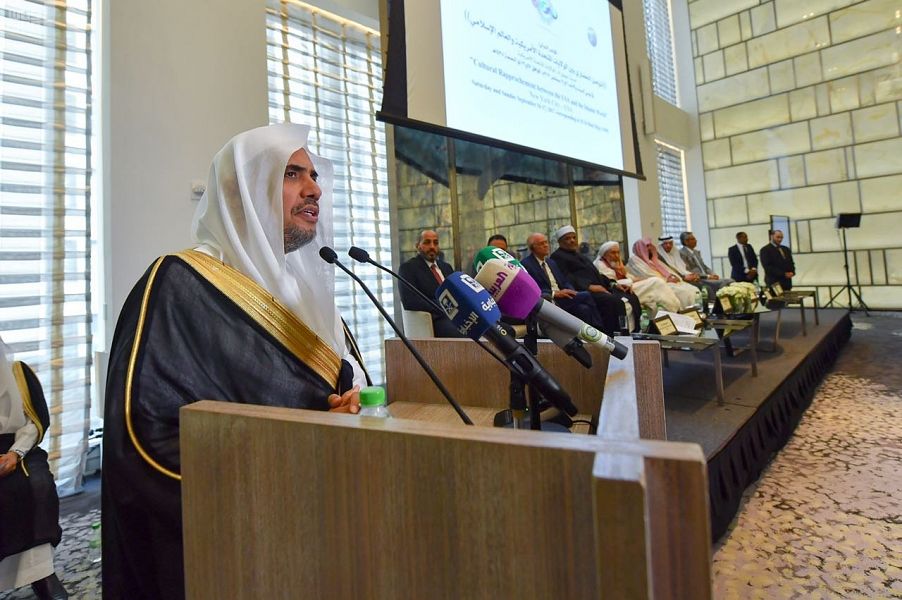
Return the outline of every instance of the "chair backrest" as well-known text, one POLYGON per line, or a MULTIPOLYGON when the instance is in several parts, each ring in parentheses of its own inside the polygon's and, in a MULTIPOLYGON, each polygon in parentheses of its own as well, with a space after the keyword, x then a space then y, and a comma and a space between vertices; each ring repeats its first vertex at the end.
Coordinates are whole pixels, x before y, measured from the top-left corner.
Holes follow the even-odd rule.
POLYGON ((423 311, 413 311, 404 309, 402 312, 402 322, 405 335, 411 338, 431 338, 435 337, 432 321, 432 317, 430 313, 423 311))

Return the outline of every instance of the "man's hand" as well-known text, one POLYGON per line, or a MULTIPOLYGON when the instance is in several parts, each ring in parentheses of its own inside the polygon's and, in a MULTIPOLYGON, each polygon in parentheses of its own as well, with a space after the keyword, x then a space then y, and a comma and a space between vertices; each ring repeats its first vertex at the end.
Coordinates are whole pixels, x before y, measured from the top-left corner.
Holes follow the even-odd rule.
POLYGON ((610 293, 610 291, 604 287, 598 284, 592 284, 588 286, 588 291, 595 293, 610 293))
POLYGON ((554 293, 553 299, 570 299, 574 298, 577 294, 576 290, 568 289, 561 289, 554 293))
POLYGON ((708 279, 713 280, 718 280, 719 278, 719 276, 717 274, 711 273, 709 274, 708 275, 708 279))
POLYGON ((4 477, 14 472, 17 467, 18 461, 18 455, 13 452, 8 452, 0 456, 0 478, 4 477))
POLYGON ((700 276, 698 274, 694 273, 689 273, 683 278, 688 282, 697 282, 700 280, 700 276))
POLYGON ((631 287, 623 284, 616 284, 617 289, 623 292, 629 292, 631 287))
POLYGON ((794 275, 794 272, 785 272, 785 276, 787 279, 791 279, 794 275))
POLYGON ((328 402, 330 406, 329 412, 335 412, 357 414, 360 408, 360 399, 359 397, 360 387, 357 385, 340 396, 337 394, 331 394, 328 398, 328 402))

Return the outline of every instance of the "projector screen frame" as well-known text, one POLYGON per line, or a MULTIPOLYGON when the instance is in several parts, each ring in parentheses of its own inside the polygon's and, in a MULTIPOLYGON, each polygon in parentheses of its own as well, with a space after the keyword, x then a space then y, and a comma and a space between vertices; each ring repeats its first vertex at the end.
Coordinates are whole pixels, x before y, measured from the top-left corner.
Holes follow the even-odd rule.
POLYGON ((385 53, 383 108, 376 112, 376 120, 389 124, 423 131, 433 134, 560 162, 567 165, 597 170, 619 176, 646 180, 642 164, 633 89, 622 4, 622 0, 607 0, 607 4, 620 11, 620 29, 618 33, 623 41, 624 78, 627 89, 626 96, 628 100, 626 110, 632 142, 632 157, 635 162, 635 172, 579 159, 478 134, 407 117, 408 111, 407 101, 406 28, 404 10, 404 0, 386 0, 388 19, 388 47, 385 53), (391 96, 385 93, 390 87, 394 90, 402 89, 405 93, 391 96), (388 103, 391 110, 385 110, 388 103))

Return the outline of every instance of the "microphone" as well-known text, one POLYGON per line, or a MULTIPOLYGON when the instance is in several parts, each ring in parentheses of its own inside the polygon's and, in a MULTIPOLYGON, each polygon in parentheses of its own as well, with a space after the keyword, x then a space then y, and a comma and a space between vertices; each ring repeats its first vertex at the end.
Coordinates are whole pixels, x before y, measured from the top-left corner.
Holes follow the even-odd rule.
POLYGON ((338 260, 337 255, 331 247, 325 246, 320 249, 319 254, 323 260, 338 267, 350 276, 363 290, 389 324, 396 334, 402 341, 432 381, 458 414, 464 423, 468 425, 473 425, 472 421, 438 378, 409 340, 400 330, 379 301, 360 278, 338 260))
POLYGON ((474 339, 484 336, 501 352, 508 366, 514 374, 532 385, 561 411, 573 416, 579 411, 557 381, 541 366, 535 358, 502 328, 497 325, 501 314, 495 301, 478 282, 468 275, 458 272, 448 275, 436 291, 436 297, 442 309, 461 334, 474 339))
POLYGON ((486 262, 477 274, 476 278, 494 298, 503 314, 521 319, 533 316, 543 323, 543 331, 548 325, 584 342, 599 344, 615 357, 619 359, 625 358, 628 352, 627 347, 555 305, 541 298, 541 293, 537 284, 525 270, 499 259, 493 259, 486 262))
POLYGON ((498 259, 515 265, 521 267, 521 262, 502 249, 492 246, 487 246, 480 250, 474 257, 473 270, 476 274, 480 271, 485 263, 493 259, 498 259))

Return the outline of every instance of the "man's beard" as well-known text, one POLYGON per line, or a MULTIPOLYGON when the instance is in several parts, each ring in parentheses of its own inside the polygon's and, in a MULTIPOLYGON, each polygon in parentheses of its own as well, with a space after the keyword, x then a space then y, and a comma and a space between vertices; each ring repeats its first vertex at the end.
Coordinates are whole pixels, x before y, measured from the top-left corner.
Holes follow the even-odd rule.
POLYGON ((306 231, 295 225, 284 227, 283 231, 284 249, 286 254, 293 252, 299 249, 312 241, 315 237, 315 230, 306 231))

